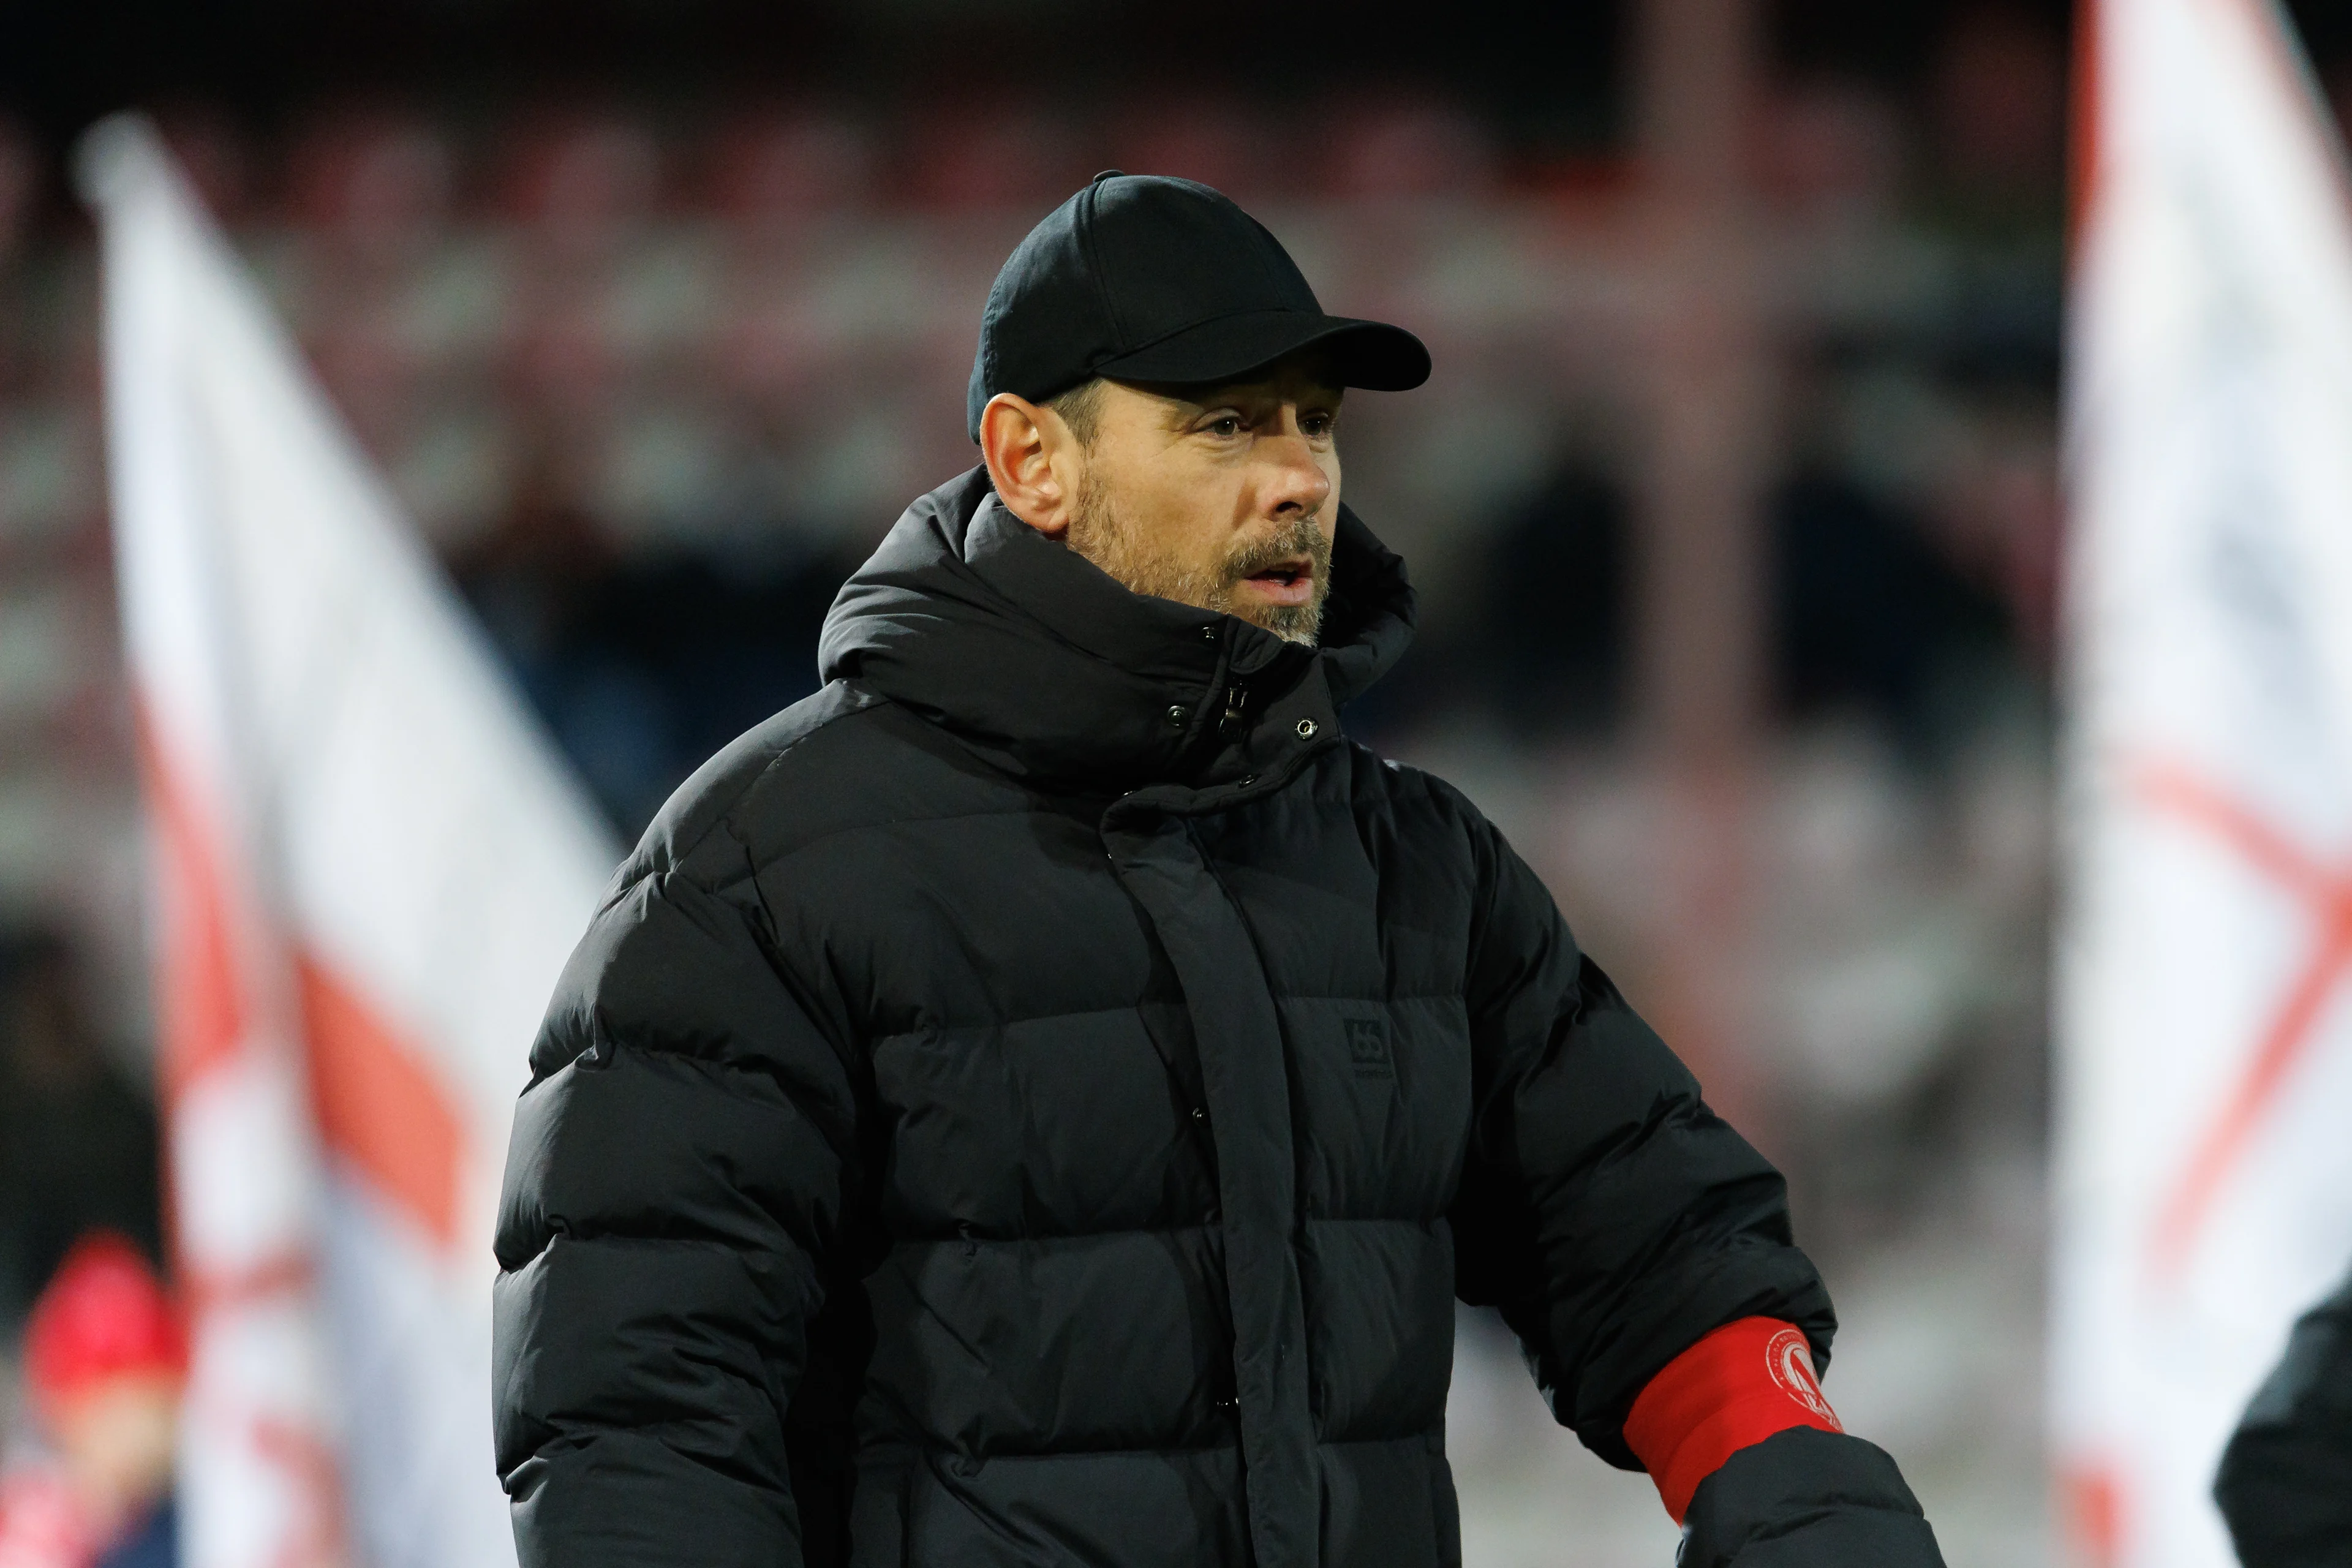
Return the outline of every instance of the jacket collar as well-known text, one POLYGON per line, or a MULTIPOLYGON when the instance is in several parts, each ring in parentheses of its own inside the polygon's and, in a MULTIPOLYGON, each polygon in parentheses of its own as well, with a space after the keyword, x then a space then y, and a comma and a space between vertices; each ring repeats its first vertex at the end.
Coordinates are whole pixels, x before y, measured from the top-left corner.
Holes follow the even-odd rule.
POLYGON ((1240 619, 1132 593, 1077 554, 1034 531, 1003 509, 981 468, 916 500, 836 598, 819 645, 823 677, 850 679, 937 721, 965 743, 1018 776, 1118 793, 1159 782, 1206 785, 1248 779, 1338 739, 1337 710, 1394 664, 1411 638, 1414 601, 1402 563, 1343 506, 1335 538, 1333 583, 1321 647, 1302 648, 1240 619))

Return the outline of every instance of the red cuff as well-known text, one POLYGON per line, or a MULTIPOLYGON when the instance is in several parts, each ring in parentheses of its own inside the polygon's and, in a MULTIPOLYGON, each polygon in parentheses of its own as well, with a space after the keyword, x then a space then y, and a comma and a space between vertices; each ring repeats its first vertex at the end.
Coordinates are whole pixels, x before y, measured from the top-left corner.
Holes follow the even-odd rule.
POLYGON ((1737 1451, 1796 1426, 1843 1431, 1815 1379, 1810 1343, 1801 1331, 1785 1321, 1755 1316, 1716 1329, 1660 1371, 1635 1400, 1622 1430, 1625 1441, 1653 1477, 1668 1514, 1679 1524, 1698 1485, 1737 1451))

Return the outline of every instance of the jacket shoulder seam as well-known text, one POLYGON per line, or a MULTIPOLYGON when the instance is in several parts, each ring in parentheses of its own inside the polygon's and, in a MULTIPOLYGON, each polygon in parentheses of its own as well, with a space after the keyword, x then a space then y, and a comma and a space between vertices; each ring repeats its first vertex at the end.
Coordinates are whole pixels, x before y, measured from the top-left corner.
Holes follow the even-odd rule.
MULTIPOLYGON (((649 875, 673 874, 699 888, 704 885, 685 872, 685 862, 723 827, 731 833, 736 811, 789 756, 820 733, 886 704, 888 700, 851 680, 844 679, 842 684, 857 704, 832 714, 781 744, 757 771, 743 781, 699 832, 672 847, 665 858, 668 864, 648 864, 617 890, 621 894, 649 875)), ((704 891, 715 891, 726 883, 704 887, 704 891)))

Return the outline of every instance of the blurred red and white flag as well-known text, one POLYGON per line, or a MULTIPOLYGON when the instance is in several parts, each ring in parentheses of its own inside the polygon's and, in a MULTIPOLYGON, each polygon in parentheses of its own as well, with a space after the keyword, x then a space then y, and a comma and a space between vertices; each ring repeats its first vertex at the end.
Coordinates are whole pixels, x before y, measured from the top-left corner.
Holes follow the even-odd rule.
POLYGON ((2089 1562, 2138 1568, 2221 1568, 2235 1561, 2210 1492, 2219 1452, 2296 1315, 2352 1264, 2352 214, 2339 148, 2281 11, 2266 0, 2094 0, 2085 21, 2067 412, 2071 504, 2064 758, 2067 889, 2059 949, 2059 1135, 2052 1364, 2055 1452, 2089 1562))
POLYGON ((83 149, 83 184, 102 226, 109 435, 120 589, 152 832, 161 1045, 176 1265, 194 1318, 181 1485, 187 1568, 512 1568, 513 1548, 488 1438, 490 1235, 510 1115, 539 1014, 617 855, 394 504, 302 367, 299 354, 143 121, 119 119, 95 130, 83 149))

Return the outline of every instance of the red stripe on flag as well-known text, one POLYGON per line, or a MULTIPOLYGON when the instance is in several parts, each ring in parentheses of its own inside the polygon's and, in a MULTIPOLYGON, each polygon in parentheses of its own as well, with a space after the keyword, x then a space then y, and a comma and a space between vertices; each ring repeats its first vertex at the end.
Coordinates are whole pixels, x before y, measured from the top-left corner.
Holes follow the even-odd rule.
POLYGON ((418 1052, 403 1041, 352 985, 314 954, 304 952, 296 959, 312 1097, 323 1142, 359 1171, 380 1194, 394 1203, 446 1246, 456 1246, 459 1226, 459 1182, 465 1141, 462 1120, 418 1052))
POLYGON ((196 1317, 217 1311, 233 1310, 289 1297, 298 1297, 310 1289, 316 1281, 310 1259, 299 1254, 286 1252, 270 1255, 231 1272, 184 1268, 180 1289, 196 1317))
POLYGON ((162 1076, 167 1098, 176 1097, 188 1084, 235 1055, 245 1030, 246 1006, 231 946, 229 907, 216 845, 188 788, 168 762, 142 709, 137 714, 138 751, 150 824, 153 831, 159 923, 156 982, 162 1076))
POLYGON ((2326 912, 2319 943, 2296 974, 2234 1086, 2195 1148, 2191 1160, 2158 1214, 2152 1261, 2159 1276, 2176 1271, 2185 1260, 2222 1184, 2241 1157, 2257 1124, 2280 1094, 2285 1079, 2312 1046, 2326 1007, 2352 968, 2352 911, 2340 905, 2326 912))
POLYGON ((2352 869, 2337 869, 2305 850, 2250 807, 2179 763, 2158 757, 2127 762, 2126 778, 2145 805, 2206 831, 2250 867, 2304 903, 2315 929, 2314 947, 2275 1008, 2240 1075, 2191 1152, 2189 1161, 2158 1212, 2149 1262, 2158 1278, 2170 1277, 2185 1261, 2221 1189, 2241 1157, 2257 1124, 2281 1093, 2284 1081, 2311 1047, 2328 1004, 2352 971, 2352 869))
MULTIPOLYGON (((307 952, 295 958, 314 1112, 322 1142, 445 1246, 457 1241, 460 1176, 465 1142, 462 1120, 420 1054, 405 1044, 347 981, 307 952)), ((247 1006, 233 953, 228 889, 215 837, 142 711, 138 721, 139 751, 150 822, 154 829, 160 914, 158 986, 163 1079, 168 1099, 176 1099, 192 1082, 235 1056, 247 1031, 247 1006)))
POLYGON ((2074 28, 2068 158, 2067 253, 2071 262, 2079 260, 2086 223, 2101 185, 2100 80, 2103 0, 2078 0, 2074 28))
POLYGON ((2127 781, 2147 805, 2206 829, 2267 878, 2305 899, 2323 901, 2334 897, 2340 876, 2244 804, 2184 764, 2163 757, 2146 757, 2127 763, 2127 781))
POLYGON ((2125 1497, 2119 1471, 2110 1465, 2084 1463, 2063 1468, 2058 1478, 2066 1526, 2086 1568, 2115 1568, 2121 1561, 2126 1516, 2125 1497))

